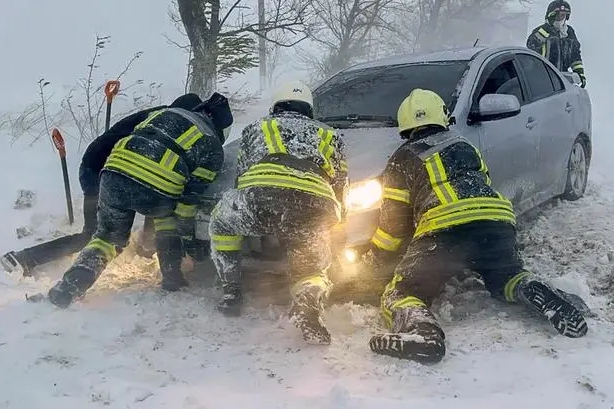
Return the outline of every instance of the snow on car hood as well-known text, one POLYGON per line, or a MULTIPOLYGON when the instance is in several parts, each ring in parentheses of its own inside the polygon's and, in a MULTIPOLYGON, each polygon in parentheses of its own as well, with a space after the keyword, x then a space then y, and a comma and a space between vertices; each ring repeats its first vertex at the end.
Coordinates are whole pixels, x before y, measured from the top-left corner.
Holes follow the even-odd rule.
POLYGON ((383 128, 379 127, 376 128, 339 129, 338 132, 346 144, 348 160, 349 177, 351 182, 357 181, 379 176, 384 170, 389 158, 394 152, 403 142, 399 135, 396 127, 389 127, 383 128))

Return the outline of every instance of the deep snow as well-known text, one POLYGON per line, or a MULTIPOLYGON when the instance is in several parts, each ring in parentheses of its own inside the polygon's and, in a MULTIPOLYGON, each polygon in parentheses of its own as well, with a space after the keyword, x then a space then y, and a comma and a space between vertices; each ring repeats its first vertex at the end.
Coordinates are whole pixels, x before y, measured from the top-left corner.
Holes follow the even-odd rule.
MULTIPOLYGON (((611 163, 608 131, 612 126, 605 98, 594 92, 594 153, 587 196, 576 202, 557 202, 543 206, 521 222, 519 237, 527 267, 584 297, 597 316, 589 319, 589 334, 583 340, 560 337, 548 323, 532 316, 520 307, 497 303, 469 282, 450 287, 435 308, 446 330, 448 353, 442 364, 431 367, 374 355, 366 344, 379 325, 376 308, 348 304, 332 306, 325 316, 334 340, 329 347, 305 346, 298 331, 283 319, 285 306, 268 304, 270 299, 251 294, 246 315, 232 320, 215 313, 213 307, 219 292, 208 287, 212 277, 197 277, 188 292, 163 296, 157 292, 157 266, 135 256, 130 248, 116 260, 82 301, 63 311, 49 305, 26 303, 23 295, 46 291, 70 263, 69 259, 45 267, 39 280, 0 275, 0 408, 184 408, 188 409, 241 408, 501 408, 614 409, 614 217, 614 167, 611 163)), ((76 171, 80 155, 69 140, 69 161, 75 206, 75 224, 68 227, 59 160, 49 144, 43 142, 30 149, 11 147, 0 166, 3 174, 19 175, 0 180, 0 210, 5 227, 0 233, 0 253, 33 245, 36 240, 80 230, 82 223, 76 171), (35 190, 38 199, 31 209, 13 210, 13 202, 21 188, 35 190), (28 225, 35 234, 17 241, 15 228, 28 225)))
MULTIPOLYGON (((23 294, 44 291, 60 276, 70 259, 47 267, 38 281, 0 274, 0 408, 189 408, 335 408, 461 408, 500 407, 614 408, 614 304, 614 220, 610 215, 614 208, 614 191, 606 155, 597 153, 586 197, 574 203, 560 202, 545 206, 523 222, 519 233, 527 266, 555 280, 564 288, 581 294, 595 312, 587 338, 573 340, 559 336, 548 323, 527 314, 521 307, 499 304, 479 290, 460 291, 452 286, 436 308, 446 329, 448 354, 442 363, 432 368, 371 354, 366 343, 378 326, 377 309, 349 304, 330 307, 325 318, 334 337, 331 347, 305 346, 296 330, 283 319, 284 306, 272 306, 252 295, 246 316, 235 319, 224 318, 212 309, 219 293, 206 286, 210 278, 202 279, 186 293, 163 296, 156 291, 157 269, 129 251, 119 257, 83 301, 62 312, 47 304, 26 303, 23 294)), ((81 228, 80 209, 77 202, 75 225, 67 228, 61 179, 52 162, 58 161, 48 146, 42 145, 34 166, 42 167, 38 176, 3 183, 36 190, 39 202, 31 209, 12 210, 15 189, 5 186, 4 212, 8 217, 2 239, 2 252, 31 244, 34 238, 15 240, 14 227, 30 224, 39 238, 56 229, 67 232, 81 228)), ((595 136, 605 131, 607 123, 596 117, 595 136)))

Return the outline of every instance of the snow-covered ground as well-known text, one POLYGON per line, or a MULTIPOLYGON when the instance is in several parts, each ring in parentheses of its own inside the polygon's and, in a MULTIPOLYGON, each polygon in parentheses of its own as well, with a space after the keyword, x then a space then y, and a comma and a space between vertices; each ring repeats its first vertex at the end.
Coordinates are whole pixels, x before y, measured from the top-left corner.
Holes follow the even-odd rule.
MULTIPOLYGON (((528 267, 558 281, 561 287, 582 295, 597 315, 589 320, 590 332, 583 340, 560 337, 547 323, 528 315, 522 307, 499 304, 479 290, 450 289, 436 308, 446 329, 448 353, 443 362, 433 368, 371 354, 366 343, 379 326, 376 308, 348 304, 332 306, 325 317, 334 337, 329 347, 305 346, 296 330, 283 319, 284 306, 268 305, 253 294, 246 316, 229 320, 212 310, 218 294, 202 278, 187 292, 163 296, 156 291, 157 269, 128 251, 117 259, 84 300, 63 311, 46 304, 26 303, 23 295, 44 291, 60 276, 70 259, 47 267, 38 281, 0 275, 0 408, 36 408, 63 409, 92 407, 127 408, 343 408, 502 408, 537 407, 613 409, 614 405, 614 238, 614 183, 606 150, 597 148, 586 197, 574 203, 560 202, 545 207, 521 225, 520 239, 528 267)), ((1 169, 28 173, 2 181, 4 224, 0 252, 25 247, 55 231, 67 232, 81 229, 80 207, 77 201, 75 226, 67 226, 59 164, 49 145, 44 144, 8 157, 1 169), (12 210, 17 187, 35 190, 39 200, 32 209, 12 210), (15 239, 15 227, 29 225, 35 234, 21 240, 15 239)), ((594 133, 596 148, 612 122, 596 112, 594 133)), ((79 155, 73 154, 70 171, 76 170, 79 155)), ((76 178, 73 182, 76 198, 80 197, 76 178)))

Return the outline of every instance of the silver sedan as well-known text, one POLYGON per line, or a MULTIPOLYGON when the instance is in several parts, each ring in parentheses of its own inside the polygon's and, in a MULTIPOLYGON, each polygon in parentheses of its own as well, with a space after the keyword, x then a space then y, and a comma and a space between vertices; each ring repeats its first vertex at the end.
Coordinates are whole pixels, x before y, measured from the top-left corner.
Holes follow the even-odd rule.
MULTIPOLYGON (((512 201, 518 215, 554 197, 576 200, 584 194, 591 155, 591 104, 588 92, 577 85, 581 82, 576 74, 560 72, 540 55, 521 47, 476 48, 400 56, 357 65, 342 71, 323 82, 314 89, 314 111, 317 118, 337 129, 347 145, 351 188, 347 199, 350 207, 346 229, 348 244, 367 243, 377 226, 382 192, 380 176, 390 156, 402 143, 396 128, 396 112, 401 101, 415 88, 432 89, 445 100, 452 113, 453 123, 452 127, 479 147, 489 168, 493 186, 512 201)), ((235 161, 239 140, 225 145, 227 159, 222 176, 208 189, 212 205, 222 192, 233 186, 235 176, 235 161)), ((247 242, 252 253, 267 258, 277 258, 274 238, 256 238, 247 242)), ((200 213, 198 225, 199 237, 206 239, 208 208, 200 213)), ((350 252, 342 256, 353 257, 350 252)))

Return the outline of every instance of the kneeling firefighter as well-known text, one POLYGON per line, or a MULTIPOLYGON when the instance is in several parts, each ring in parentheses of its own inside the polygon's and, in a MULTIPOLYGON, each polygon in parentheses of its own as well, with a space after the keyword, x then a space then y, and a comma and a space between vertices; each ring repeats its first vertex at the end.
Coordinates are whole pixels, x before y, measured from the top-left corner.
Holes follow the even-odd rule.
POLYGON ((293 299, 289 317, 301 331, 305 340, 311 343, 330 343, 330 335, 320 317, 322 306, 332 287, 327 272, 331 265, 330 233, 332 228, 346 215, 344 200, 348 185, 344 143, 330 127, 313 119, 313 103, 311 91, 301 82, 292 82, 282 86, 275 92, 269 116, 247 126, 243 131, 239 150, 236 188, 225 193, 212 212, 209 230, 211 241, 211 254, 223 286, 223 296, 216 308, 227 315, 239 315, 243 301, 240 262, 243 236, 277 236, 287 249, 292 284, 291 291, 293 299))
POLYGON ((150 113, 147 119, 136 126, 132 134, 121 139, 115 144, 101 172, 97 225, 91 240, 79 254, 74 264, 48 293, 50 301, 60 307, 67 307, 76 297, 80 297, 90 288, 107 265, 127 244, 136 212, 154 219, 155 241, 162 277, 162 289, 175 292, 187 284, 181 271, 181 263, 184 252, 194 250, 195 217, 200 196, 222 166, 224 158, 223 143, 226 137, 225 133, 233 122, 227 99, 215 92, 208 101, 202 102, 197 95, 192 94, 191 110, 177 107, 165 108, 150 113))
POLYGON ((448 280, 467 269, 481 274, 488 292, 509 302, 521 302, 533 308, 549 320, 559 333, 572 338, 585 336, 588 328, 582 313, 570 302, 571 296, 540 281, 525 269, 517 249, 514 211, 510 202, 492 188, 486 164, 477 148, 466 139, 448 129, 449 113, 444 101, 431 90, 414 89, 398 108, 398 123, 401 137, 407 140, 390 158, 383 176, 384 196, 378 228, 372 238, 372 247, 363 257, 363 262, 377 270, 388 257, 395 258, 404 240, 411 240, 381 298, 382 315, 391 332, 372 336, 369 347, 376 353, 427 363, 436 363, 445 356, 444 332, 429 308, 448 280))

